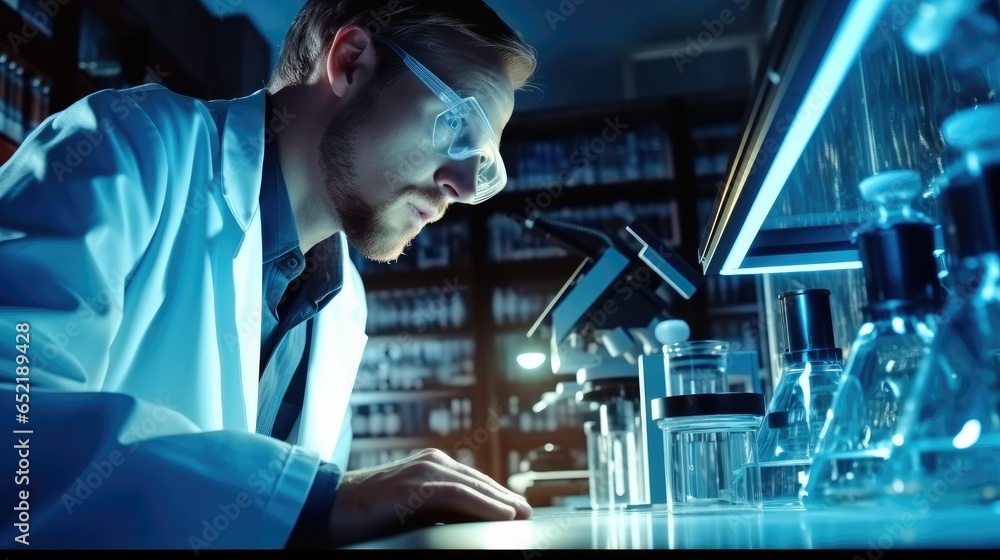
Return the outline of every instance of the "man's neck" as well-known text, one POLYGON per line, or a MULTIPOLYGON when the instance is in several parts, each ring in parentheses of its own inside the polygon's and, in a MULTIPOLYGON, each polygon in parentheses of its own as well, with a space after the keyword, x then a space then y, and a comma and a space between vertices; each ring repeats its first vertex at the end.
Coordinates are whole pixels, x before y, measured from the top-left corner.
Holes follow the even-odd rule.
POLYGON ((318 154, 321 137, 316 131, 322 128, 308 125, 323 117, 309 112, 309 104, 300 102, 309 86, 293 86, 267 95, 267 109, 264 120, 265 140, 270 139, 276 143, 279 167, 285 182, 299 237, 301 251, 305 253, 317 244, 339 231, 341 227, 327 194, 318 162, 318 154))

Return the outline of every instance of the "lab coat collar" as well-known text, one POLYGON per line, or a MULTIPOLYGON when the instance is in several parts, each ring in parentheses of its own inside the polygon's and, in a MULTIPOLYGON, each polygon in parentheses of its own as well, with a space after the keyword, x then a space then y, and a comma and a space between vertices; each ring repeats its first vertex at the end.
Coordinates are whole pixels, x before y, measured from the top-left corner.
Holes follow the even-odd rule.
POLYGON ((259 178, 262 172, 264 154, 266 89, 261 89, 248 96, 231 100, 225 118, 222 142, 222 193, 232 214, 243 231, 246 232, 259 206, 260 180, 249 184, 243 184, 248 177, 255 176, 259 178))

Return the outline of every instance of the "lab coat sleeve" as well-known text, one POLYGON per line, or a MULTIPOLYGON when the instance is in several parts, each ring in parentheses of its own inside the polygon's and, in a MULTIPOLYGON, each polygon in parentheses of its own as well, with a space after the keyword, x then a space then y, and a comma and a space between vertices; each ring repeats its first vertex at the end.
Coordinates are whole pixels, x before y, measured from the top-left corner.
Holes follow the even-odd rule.
POLYGON ((5 464, 13 467, 0 485, 4 496, 25 503, 22 510, 7 508, 0 531, 8 546, 44 548, 279 548, 284 546, 318 468, 320 458, 311 451, 266 437, 239 431, 202 431, 190 420, 164 406, 104 390, 110 353, 121 323, 123 292, 154 231, 168 190, 167 148, 152 121, 134 100, 110 89, 88 97, 46 120, 0 170, 0 341, 0 398, 0 402, 23 405, 29 421, 21 422, 10 409, 0 422, 8 452, 5 464), (16 347, 15 333, 30 334, 30 350, 25 354, 16 347), (23 370, 21 355, 30 356, 30 370, 23 370))

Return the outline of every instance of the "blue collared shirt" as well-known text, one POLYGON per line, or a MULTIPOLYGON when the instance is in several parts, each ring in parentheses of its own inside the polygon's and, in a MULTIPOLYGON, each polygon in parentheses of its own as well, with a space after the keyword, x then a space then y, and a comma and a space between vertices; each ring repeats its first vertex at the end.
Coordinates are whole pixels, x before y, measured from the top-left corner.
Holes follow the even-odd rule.
MULTIPOLYGON (((261 360, 257 432, 283 440, 287 439, 301 410, 303 401, 313 317, 339 292, 343 284, 342 252, 346 250, 333 235, 303 255, 291 205, 278 158, 276 145, 270 142, 265 148, 260 200, 262 231, 263 275, 262 282, 263 293, 261 332, 261 360)), ((336 493, 341 472, 334 464, 322 464, 311 488, 309 495, 286 546, 294 548, 313 545, 307 539, 322 532, 336 493)))

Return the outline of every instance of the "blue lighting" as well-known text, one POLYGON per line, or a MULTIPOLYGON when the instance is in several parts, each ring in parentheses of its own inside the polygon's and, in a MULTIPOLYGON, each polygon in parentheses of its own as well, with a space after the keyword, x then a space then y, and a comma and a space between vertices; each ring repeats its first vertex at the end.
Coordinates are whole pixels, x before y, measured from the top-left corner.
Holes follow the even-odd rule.
MULTIPOLYGON (((719 274, 747 274, 756 272, 739 271, 739 267, 803 151, 882 12, 889 0, 854 0, 849 7, 813 80, 796 112, 795 117, 763 181, 759 192, 729 254, 719 274)), ((782 272, 860 268, 860 262, 827 263, 823 268, 815 268, 815 265, 780 267, 782 272)), ((755 271, 774 272, 764 268, 755 271)))

